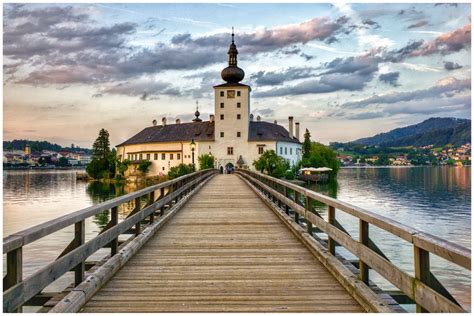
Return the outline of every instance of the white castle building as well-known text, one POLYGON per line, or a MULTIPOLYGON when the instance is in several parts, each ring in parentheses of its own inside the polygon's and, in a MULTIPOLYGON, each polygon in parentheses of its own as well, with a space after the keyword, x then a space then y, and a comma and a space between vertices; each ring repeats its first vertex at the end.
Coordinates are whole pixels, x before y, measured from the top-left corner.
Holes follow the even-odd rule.
POLYGON ((195 143, 194 149, 195 163, 198 169, 198 156, 204 154, 211 154, 216 158, 215 167, 221 170, 237 167, 254 169, 252 163, 266 150, 273 150, 280 156, 284 158, 292 165, 296 164, 301 158, 301 150, 302 146, 299 139, 299 122, 294 123, 293 117, 289 116, 289 131, 275 122, 263 122, 259 116, 254 120, 250 110, 250 97, 251 87, 240 82, 244 77, 244 71, 237 66, 237 50, 232 32, 232 41, 229 48, 229 65, 221 71, 221 76, 225 83, 214 86, 215 100, 215 115, 210 115, 209 120, 205 122, 199 118, 200 114, 196 109, 195 117, 190 123, 182 123, 178 118, 174 124, 167 124, 166 118, 161 119, 163 124, 159 125, 153 120, 153 126, 148 127, 124 142, 117 146, 117 155, 120 160, 128 159, 132 161, 148 160, 152 162, 148 175, 166 174, 172 166, 176 166, 182 163, 188 164, 192 163, 192 155, 191 142, 195 143))

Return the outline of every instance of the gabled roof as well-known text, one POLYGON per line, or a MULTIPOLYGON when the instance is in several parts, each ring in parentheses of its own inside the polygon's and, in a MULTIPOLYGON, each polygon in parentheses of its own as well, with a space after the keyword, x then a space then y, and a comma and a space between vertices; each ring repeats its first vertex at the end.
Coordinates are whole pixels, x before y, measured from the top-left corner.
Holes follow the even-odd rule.
POLYGON ((210 141, 214 140, 214 122, 206 121, 196 122, 155 126, 145 128, 139 133, 117 146, 136 144, 162 142, 166 142, 191 141, 193 138, 197 141, 210 141))
POLYGON ((294 137, 290 139, 289 132, 282 126, 274 123, 259 121, 251 121, 250 123, 249 136, 248 141, 283 141, 287 142, 300 143, 299 140, 294 137))

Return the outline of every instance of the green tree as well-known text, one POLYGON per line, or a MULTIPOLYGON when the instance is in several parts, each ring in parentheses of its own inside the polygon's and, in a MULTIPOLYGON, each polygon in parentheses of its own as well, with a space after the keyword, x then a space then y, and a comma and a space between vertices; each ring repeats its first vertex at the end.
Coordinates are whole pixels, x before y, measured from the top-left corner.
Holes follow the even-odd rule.
POLYGON ((384 154, 381 154, 375 162, 375 165, 382 166, 390 165, 389 164, 389 159, 388 155, 384 154))
POLYGON ((116 155, 115 150, 111 152, 110 148, 109 133, 104 129, 100 129, 98 138, 94 141, 93 148, 92 158, 91 162, 86 169, 88 175, 95 179, 109 178, 115 176, 116 155))
POLYGON ((66 167, 70 165, 67 158, 63 157, 60 157, 58 161, 57 165, 61 167, 66 167))
POLYGON ((329 147, 317 142, 313 142, 311 145, 311 150, 309 159, 305 159, 307 160, 302 163, 306 163, 305 167, 316 167, 314 168, 323 167, 327 167, 332 169, 331 176, 336 176, 340 167, 340 163, 335 152, 329 147))
POLYGON ((116 163, 116 173, 119 175, 124 176, 125 170, 126 172, 131 162, 127 159, 125 159, 122 161, 117 160, 116 163))
POLYGON ((184 175, 194 172, 194 168, 192 164, 184 164, 182 163, 177 166, 171 167, 168 173, 168 178, 171 179, 177 178, 184 175))
POLYGON ((302 147, 302 158, 305 159, 306 159, 310 158, 311 154, 311 141, 310 137, 311 137, 310 133, 308 129, 306 129, 305 132, 304 137, 304 141, 302 147))
POLYGON ((280 178, 284 176, 286 171, 290 168, 289 163, 282 157, 278 156, 274 150, 266 150, 258 159, 253 162, 254 167, 261 172, 265 172, 271 176, 280 178))
POLYGON ((139 162, 138 170, 142 172, 146 175, 150 166, 151 166, 152 162, 148 160, 143 160, 139 162))
POLYGON ((215 158, 212 154, 203 154, 198 157, 199 167, 199 169, 202 170, 207 169, 214 168, 214 164, 215 158))

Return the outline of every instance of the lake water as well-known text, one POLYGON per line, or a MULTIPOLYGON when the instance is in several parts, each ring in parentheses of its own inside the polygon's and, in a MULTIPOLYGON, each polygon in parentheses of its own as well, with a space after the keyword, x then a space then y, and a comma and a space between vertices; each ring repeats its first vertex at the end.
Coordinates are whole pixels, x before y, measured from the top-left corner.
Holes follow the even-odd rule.
MULTIPOLYGON (((471 169, 464 167, 428 167, 424 168, 398 168, 342 169, 339 173, 337 183, 313 186, 312 189, 385 216, 470 248, 471 234, 471 169)), ((123 194, 137 190, 136 186, 118 186, 76 181, 74 171, 3 171, 3 237, 13 233, 57 217, 123 194)), ((70 227, 26 246, 24 250, 24 275, 28 276, 39 268, 54 260, 72 239, 73 233, 70 227)), ((431 263, 433 272, 465 308, 470 307, 470 273, 448 263, 443 259, 432 257, 431 263)), ((371 226, 370 236, 391 261, 409 273, 413 273, 413 249, 411 245, 371 226)), ((108 220, 108 214, 104 213, 86 221, 86 239, 94 238, 108 220)), ((358 237, 358 222, 350 216, 337 211, 337 218, 353 237, 358 237)), ((72 273, 59 280, 49 288, 55 290, 71 282, 72 273)), ((391 288, 390 284, 371 271, 371 278, 384 288, 391 288)), ((119 209, 120 217, 125 217, 131 209, 133 205, 125 205, 119 209)), ((105 254, 105 250, 95 255, 90 260, 97 259, 105 254)), ((326 217, 326 208, 320 206, 320 211, 326 217)), ((352 258, 349 253, 344 252, 345 256, 352 258)))

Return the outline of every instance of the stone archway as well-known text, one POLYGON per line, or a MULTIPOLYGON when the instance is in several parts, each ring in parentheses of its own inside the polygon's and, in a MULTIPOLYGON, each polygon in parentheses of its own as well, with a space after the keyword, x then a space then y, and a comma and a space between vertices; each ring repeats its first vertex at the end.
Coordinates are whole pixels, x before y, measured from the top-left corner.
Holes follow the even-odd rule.
POLYGON ((225 172, 228 174, 233 172, 235 167, 234 168, 234 164, 230 162, 226 164, 225 168, 225 172))

